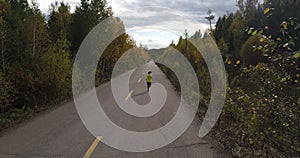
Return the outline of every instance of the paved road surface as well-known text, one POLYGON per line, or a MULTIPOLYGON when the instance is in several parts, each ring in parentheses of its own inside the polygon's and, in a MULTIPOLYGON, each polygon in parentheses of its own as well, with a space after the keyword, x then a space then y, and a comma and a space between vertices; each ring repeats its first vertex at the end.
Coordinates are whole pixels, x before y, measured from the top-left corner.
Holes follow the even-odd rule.
MULTIPOLYGON (((91 147, 96 138, 90 134, 81 121, 78 115, 73 100, 67 103, 54 109, 23 124, 11 131, 0 134, 0 158, 18 158, 45 157, 70 158, 83 157, 91 147)), ((98 97, 106 113, 113 122, 126 129, 139 132, 147 131, 159 128, 163 126, 172 119, 178 109, 180 97, 164 74, 159 69, 155 64, 151 62, 138 68, 133 74, 131 78, 130 88, 133 89, 132 97, 139 105, 145 105, 150 102, 150 98, 146 92, 146 86, 145 81, 146 71, 152 70, 153 74, 154 82, 158 82, 164 85, 168 93, 166 104, 159 113, 152 117, 148 118, 139 118, 128 115, 117 106, 113 98, 110 88, 110 83, 102 84, 97 90, 98 97)), ((197 136, 200 125, 200 121, 196 118, 188 130, 179 138, 174 142, 164 148, 145 153, 130 153, 117 150, 107 146, 100 142, 96 146, 95 150, 91 150, 91 157, 96 158, 209 158, 218 157, 222 158, 228 156, 225 152, 215 147, 210 138, 198 138, 197 136)))

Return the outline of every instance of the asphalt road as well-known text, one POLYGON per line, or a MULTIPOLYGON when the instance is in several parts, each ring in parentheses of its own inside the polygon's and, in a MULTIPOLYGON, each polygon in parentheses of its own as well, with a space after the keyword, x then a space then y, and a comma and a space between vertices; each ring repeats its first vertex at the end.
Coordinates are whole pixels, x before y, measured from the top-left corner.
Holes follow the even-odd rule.
MULTIPOLYGON (((197 137, 201 122, 196 117, 188 130, 175 141, 167 146, 150 152, 140 153, 133 153, 121 151, 110 147, 102 143, 101 140, 97 140, 86 128, 78 115, 73 100, 32 119, 12 130, 1 134, 0 137, 0 158, 10 158, 53 157, 61 157, 74 158, 88 156, 98 158, 200 158, 229 157, 228 154, 214 145, 212 139, 208 137, 204 138, 197 137)), ((174 116, 178 109, 179 105, 180 97, 166 77, 154 63, 149 63, 136 69, 130 79, 130 87, 133 91, 129 97, 132 97, 135 102, 141 105, 145 105, 150 102, 150 98, 146 90, 146 85, 145 81, 146 73, 150 69, 153 73, 154 83, 160 83, 165 86, 167 93, 166 105, 154 116, 147 118, 139 118, 127 114, 118 107, 116 102, 113 97, 110 83, 104 84, 97 88, 97 95, 105 112, 114 123, 125 129, 137 132, 141 132, 153 130, 161 127, 168 123, 174 116)))

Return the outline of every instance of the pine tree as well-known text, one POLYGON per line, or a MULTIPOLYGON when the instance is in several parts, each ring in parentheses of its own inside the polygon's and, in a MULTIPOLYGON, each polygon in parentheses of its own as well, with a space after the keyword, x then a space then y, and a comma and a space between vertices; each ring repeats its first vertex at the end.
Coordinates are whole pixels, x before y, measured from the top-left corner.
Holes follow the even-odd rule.
POLYGON ((0 4, 0 33, 1 55, 1 62, 2 70, 5 74, 6 70, 6 56, 5 52, 6 52, 7 34, 7 22, 5 20, 5 15, 7 14, 8 8, 8 3, 4 2, 6 1, 1 1, 0 4))
POLYGON ((51 4, 50 14, 48 22, 48 31, 51 39, 54 43, 58 41, 60 39, 66 39, 70 40, 71 38, 70 34, 71 20, 71 16, 70 7, 67 3, 66 5, 64 2, 57 3, 59 2, 56 2, 51 4))
POLYGON ((104 0, 93 0, 90 2, 87 0, 81 0, 81 4, 80 7, 77 7, 74 14, 72 18, 72 26, 71 30, 73 49, 72 47, 73 52, 77 52, 77 50, 85 37, 97 24, 106 18, 113 15, 112 10, 109 6, 108 8, 107 2, 104 0))
POLYGON ((214 14, 213 16, 212 14, 212 10, 209 9, 207 14, 208 16, 204 18, 207 19, 209 21, 210 25, 210 30, 212 33, 213 28, 212 30, 212 20, 216 19, 215 18, 214 14))

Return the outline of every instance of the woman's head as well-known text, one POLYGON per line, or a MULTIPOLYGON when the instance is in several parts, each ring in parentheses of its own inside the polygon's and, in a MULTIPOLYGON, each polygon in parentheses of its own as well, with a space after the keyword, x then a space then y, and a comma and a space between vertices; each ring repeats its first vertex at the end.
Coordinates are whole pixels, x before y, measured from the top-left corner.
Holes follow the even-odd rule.
POLYGON ((150 71, 148 72, 149 76, 152 72, 150 71))

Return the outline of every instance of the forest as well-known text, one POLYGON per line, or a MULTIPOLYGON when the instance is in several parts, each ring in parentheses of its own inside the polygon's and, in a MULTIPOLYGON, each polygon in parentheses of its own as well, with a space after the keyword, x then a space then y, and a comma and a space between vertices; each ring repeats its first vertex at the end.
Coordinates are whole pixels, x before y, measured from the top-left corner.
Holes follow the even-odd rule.
MULTIPOLYGON (((113 15, 112 8, 108 6, 107 2, 102 0, 95 0, 91 1, 83 0, 76 8, 74 13, 71 13, 69 4, 62 2, 56 2, 51 5, 49 11, 49 15, 44 15, 36 2, 29 6, 27 0, 5 0, 0 2, 0 36, 1 44, 0 49, 1 53, 0 88, 0 130, 6 129, 19 122, 64 101, 70 99, 72 95, 72 69, 77 51, 85 37, 99 22, 113 15)), ((127 58, 127 60, 133 60, 142 59, 138 61, 148 60, 148 54, 142 49, 136 46, 135 41, 128 34, 123 34, 113 41, 105 51, 99 62, 96 74, 96 86, 110 79, 114 64, 127 50, 134 48, 131 56, 136 58, 127 58)), ((115 25, 125 28, 121 20, 115 17, 115 25)))
MULTIPOLYGON (((200 118, 204 116, 210 97, 210 83, 209 71, 203 58, 190 41, 211 36, 215 40, 224 60, 228 81, 228 85, 225 105, 220 118, 210 135, 235 157, 297 157, 300 152, 300 97, 300 18, 300 0, 264 0, 263 4, 256 0, 237 0, 238 11, 232 13, 228 13, 217 20, 216 26, 209 29, 205 32, 198 31, 190 36, 187 31, 180 38, 177 44, 173 43, 169 45, 181 52, 190 62, 194 68, 198 77, 201 91, 199 114, 200 118)), ((57 2, 50 5, 49 15, 43 14, 36 3, 29 5, 27 0, 5 0, 0 2, 0 59, 1 63, 0 76, 0 130, 5 130, 15 125, 72 97, 72 68, 77 51, 85 37, 98 23, 114 14, 112 9, 105 0, 82 0, 73 13, 71 13, 69 4, 62 2, 57 2)), ((104 56, 100 59, 96 73, 96 86, 109 80, 115 63, 128 50, 133 48, 136 58, 127 58, 134 61, 141 59, 146 62, 150 57, 143 48, 137 47, 136 43, 132 37, 126 33, 114 40, 105 51, 104 56)), ((180 91, 180 86, 175 75, 166 67, 159 65, 176 88, 180 91)), ((167 55, 169 49, 152 51, 156 57, 167 55)), ((121 20, 116 18, 115 23, 126 29, 121 20)), ((207 19, 210 23, 214 18, 209 10, 207 19)))
MULTIPOLYGON (((197 73, 201 92, 201 98, 199 112, 200 119, 204 117, 210 99, 211 87, 210 75, 206 64, 200 53, 191 42, 195 39, 205 38, 208 36, 212 36, 216 42, 223 57, 226 69, 228 81, 228 85, 225 104, 220 118, 211 135, 226 149, 235 157, 298 157, 300 150, 300 128, 299 124, 300 112, 300 100, 299 96, 300 88, 300 39, 300 1, 296 0, 265 0, 263 4, 256 0, 238 0, 237 5, 239 9, 233 13, 228 13, 218 19, 215 28, 209 30, 202 35, 200 30, 190 37, 187 31, 180 37, 178 44, 171 43, 170 46, 183 53, 191 63, 197 73)), ((176 77, 172 71, 160 64, 161 68, 172 82, 177 89, 180 90, 180 85, 176 77)), ((210 10, 206 19, 210 20, 214 19, 210 10)), ((171 53, 167 48, 163 54, 171 53)), ((203 46, 207 48, 212 47, 208 45, 203 46)))

